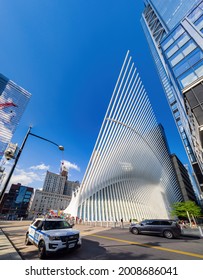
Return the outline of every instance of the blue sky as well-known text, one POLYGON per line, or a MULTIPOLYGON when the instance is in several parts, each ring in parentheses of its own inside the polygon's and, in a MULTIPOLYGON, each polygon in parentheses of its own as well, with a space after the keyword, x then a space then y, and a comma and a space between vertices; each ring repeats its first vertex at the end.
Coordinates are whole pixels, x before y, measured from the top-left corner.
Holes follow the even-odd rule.
POLYGON ((16 0, 1 1, 0 22, 0 36, 1 40, 0 53, 0 72, 30 92, 32 96, 27 108, 15 133, 12 141, 21 144, 29 126, 33 126, 32 132, 38 135, 49 139, 65 147, 65 151, 61 152, 54 145, 30 136, 22 153, 13 180, 38 188, 42 187, 46 170, 58 173, 61 160, 65 160, 75 165, 69 170, 69 179, 81 181, 90 157, 122 64, 126 53, 129 48, 148 94, 158 121, 162 123, 165 129, 171 151, 176 154, 185 165, 188 161, 165 97, 140 23, 141 13, 143 9, 143 0, 44 0, 16 0))

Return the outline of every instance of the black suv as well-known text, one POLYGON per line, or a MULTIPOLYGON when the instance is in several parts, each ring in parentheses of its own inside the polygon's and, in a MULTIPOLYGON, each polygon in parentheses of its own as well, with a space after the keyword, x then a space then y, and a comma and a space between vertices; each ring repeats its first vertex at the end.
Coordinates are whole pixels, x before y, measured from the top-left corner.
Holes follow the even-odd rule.
POLYGON ((161 235, 165 237, 170 239, 179 237, 181 234, 181 229, 179 225, 176 221, 172 220, 160 219, 153 219, 149 220, 143 220, 142 222, 134 224, 132 223, 130 226, 129 231, 134 234, 140 234, 138 233, 147 234, 152 234, 161 235))

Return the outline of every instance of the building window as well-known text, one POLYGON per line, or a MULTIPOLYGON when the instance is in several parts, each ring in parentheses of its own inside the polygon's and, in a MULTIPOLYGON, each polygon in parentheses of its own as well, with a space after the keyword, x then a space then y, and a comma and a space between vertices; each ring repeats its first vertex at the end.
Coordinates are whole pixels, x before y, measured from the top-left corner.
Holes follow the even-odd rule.
POLYGON ((167 58, 170 58, 173 54, 179 50, 179 48, 180 48, 188 42, 190 38, 186 32, 184 33, 183 33, 177 41, 173 44, 172 44, 170 48, 169 47, 166 53, 167 58))
POLYGON ((187 72, 178 79, 179 82, 181 86, 181 88, 184 88, 185 87, 197 79, 197 77, 191 68, 190 71, 187 72))
POLYGON ((200 6, 194 9, 192 13, 188 16, 188 19, 192 21, 193 23, 202 15, 203 11, 201 8, 201 4, 200 6))
POLYGON ((169 61, 173 68, 176 64, 177 64, 189 54, 197 47, 195 43, 194 44, 193 40, 191 40, 186 44, 177 52, 176 53, 169 61))
POLYGON ((173 71, 174 69, 174 73, 176 76, 177 77, 179 76, 190 68, 190 66, 187 59, 186 61, 184 60, 182 61, 175 67, 174 67, 173 71))
POLYGON ((203 15, 195 22, 194 23, 194 24, 198 30, 201 30, 203 27, 203 15))
POLYGON ((179 38, 185 31, 182 26, 179 25, 170 36, 169 36, 163 41, 162 46, 163 50, 165 50, 171 46, 175 40, 179 38))

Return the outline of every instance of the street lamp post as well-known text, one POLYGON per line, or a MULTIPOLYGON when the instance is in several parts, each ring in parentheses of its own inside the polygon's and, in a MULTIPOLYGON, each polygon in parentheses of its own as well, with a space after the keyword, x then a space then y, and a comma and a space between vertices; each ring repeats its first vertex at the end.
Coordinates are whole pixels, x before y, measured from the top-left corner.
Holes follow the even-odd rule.
POLYGON ((33 136, 41 139, 51 143, 55 145, 60 149, 58 150, 64 151, 64 147, 60 145, 59 145, 54 142, 42 137, 35 134, 31 133, 31 128, 33 127, 29 127, 29 128, 24 139, 20 148, 16 156, 15 161, 6 180, 6 181, 0 195, 0 205, 2 200, 7 187, 14 171, 21 154, 26 142, 29 135, 31 135, 33 136))

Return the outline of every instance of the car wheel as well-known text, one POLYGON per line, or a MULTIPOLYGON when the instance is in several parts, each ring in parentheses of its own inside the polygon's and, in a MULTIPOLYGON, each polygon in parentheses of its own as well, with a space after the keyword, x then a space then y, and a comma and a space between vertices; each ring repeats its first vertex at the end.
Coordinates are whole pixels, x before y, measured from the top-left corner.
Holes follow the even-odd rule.
POLYGON ((140 233, 139 232, 137 228, 132 228, 132 233, 136 235, 140 233))
POLYGON ((163 233, 164 237, 169 238, 167 239, 172 239, 174 237, 173 233, 169 230, 165 230, 163 233))
POLYGON ((38 246, 38 255, 39 259, 45 259, 46 257, 46 249, 44 241, 40 241, 39 245, 38 246))
POLYGON ((29 241, 28 234, 27 232, 25 240, 25 245, 30 245, 33 244, 29 241))

